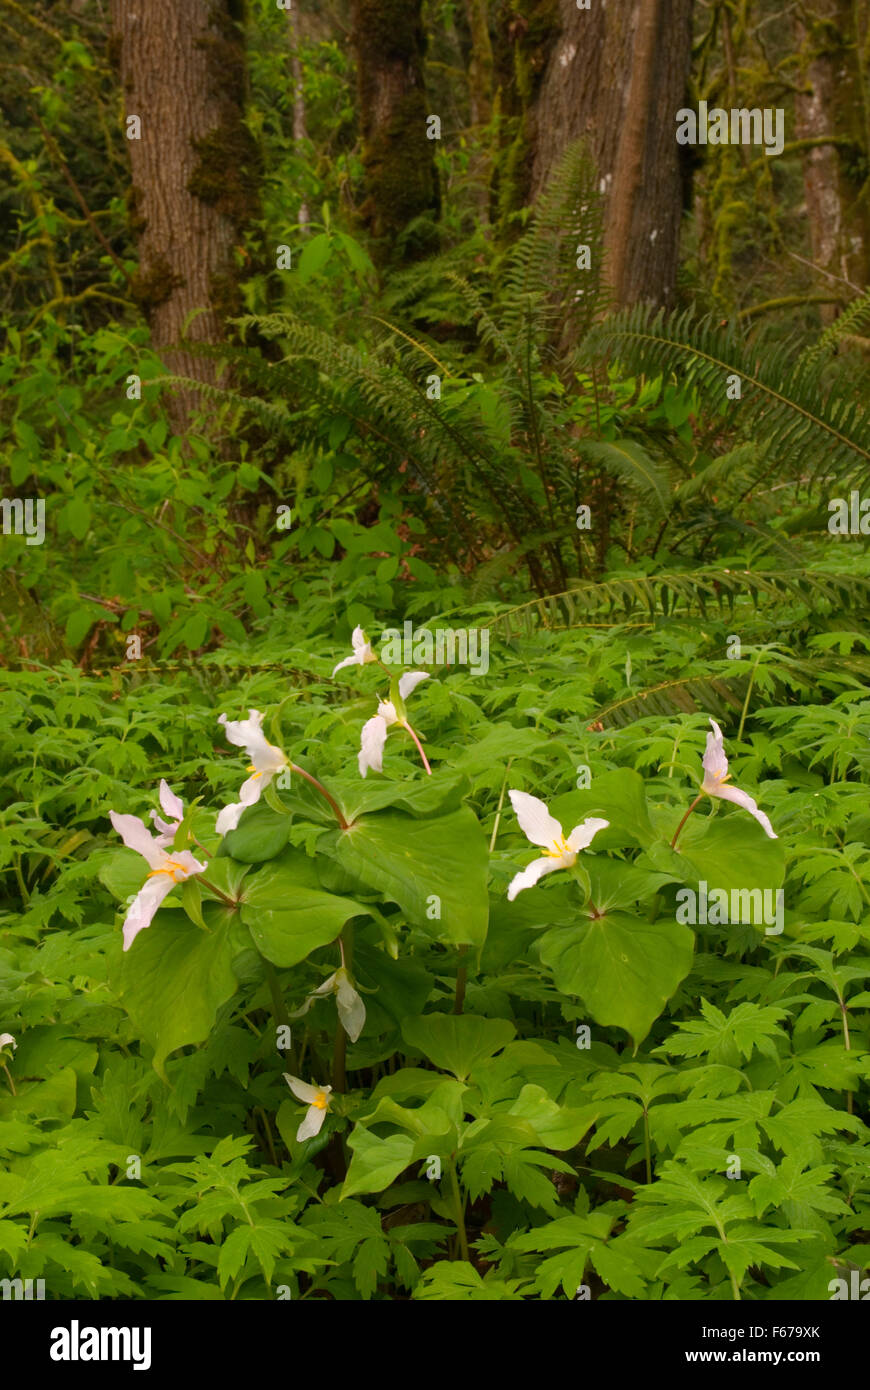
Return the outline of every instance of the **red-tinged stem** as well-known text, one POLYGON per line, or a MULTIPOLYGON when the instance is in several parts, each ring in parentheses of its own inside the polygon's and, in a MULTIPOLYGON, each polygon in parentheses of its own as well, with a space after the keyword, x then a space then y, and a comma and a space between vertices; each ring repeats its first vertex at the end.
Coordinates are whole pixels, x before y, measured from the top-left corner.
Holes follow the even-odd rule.
POLYGON ((432 776, 432 770, 417 734, 409 724, 405 721, 404 726, 411 736, 416 745, 421 757, 427 774, 432 776))
POLYGON ((321 783, 305 770, 293 763, 289 763, 290 771, 298 773, 312 785, 325 799, 331 807, 342 830, 347 830, 349 825, 336 801, 321 783))
POLYGON ((671 842, 671 849, 675 848, 677 840, 687 820, 703 798, 704 794, 702 790, 689 807, 679 824, 671 842))
POLYGON ((219 899, 227 906, 233 910, 238 906, 237 902, 226 895, 201 875, 196 875, 200 882, 201 886, 207 889, 219 899))

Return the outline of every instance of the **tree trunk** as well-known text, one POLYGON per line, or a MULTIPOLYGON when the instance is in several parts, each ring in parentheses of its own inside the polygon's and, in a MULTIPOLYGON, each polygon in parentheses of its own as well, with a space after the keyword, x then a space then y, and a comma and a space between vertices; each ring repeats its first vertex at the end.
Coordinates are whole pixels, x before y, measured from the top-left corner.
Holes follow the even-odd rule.
POLYGON ((428 111, 423 78, 425 39, 421 16, 422 0, 353 0, 353 41, 356 53, 366 198, 359 213, 377 243, 374 250, 382 262, 402 254, 407 260, 432 249, 436 239, 433 223, 439 208, 438 184, 434 160, 434 141, 426 137, 428 111), (406 235, 409 224, 420 218, 413 235, 406 235))
MULTIPOLYGON (((848 145, 819 143, 803 150, 803 169, 812 258, 828 288, 835 292, 839 283, 845 301, 866 287, 870 263, 870 185, 865 174, 870 143, 868 107, 870 100, 860 49, 867 46, 868 6, 865 0, 814 0, 810 6, 802 7, 795 22, 801 62, 800 78, 807 90, 795 96, 796 139, 822 141, 827 136, 846 138, 848 145)), ((825 305, 821 309, 823 321, 828 323, 836 314, 836 305, 825 305)))
MULTIPOLYGON (((138 241, 139 264, 134 290, 150 325, 153 345, 171 371, 206 383, 215 381, 214 362, 185 350, 180 341, 215 344, 222 341, 225 317, 240 310, 235 250, 245 223, 256 214, 259 165, 256 147, 241 118, 247 88, 240 0, 111 0, 112 48, 120 66, 132 173, 131 222, 138 241), (141 122, 140 138, 130 138, 133 115, 141 122)), ((180 390, 170 398, 169 409, 173 424, 182 431, 199 400, 195 390, 180 390)))
POLYGON ((475 201, 481 222, 486 226, 490 221, 489 209, 493 168, 492 135, 490 124, 492 119, 493 53, 489 31, 488 0, 466 0, 467 19, 471 38, 471 52, 468 68, 471 135, 474 145, 469 162, 469 177, 475 191, 475 201))
POLYGON ((683 196, 675 117, 683 102, 691 56, 691 0, 629 0, 579 11, 574 0, 558 0, 562 32, 552 50, 536 106, 533 129, 534 147, 531 181, 532 198, 537 197, 570 142, 583 137, 596 164, 604 202, 605 280, 618 306, 647 301, 666 306, 674 302, 683 196))

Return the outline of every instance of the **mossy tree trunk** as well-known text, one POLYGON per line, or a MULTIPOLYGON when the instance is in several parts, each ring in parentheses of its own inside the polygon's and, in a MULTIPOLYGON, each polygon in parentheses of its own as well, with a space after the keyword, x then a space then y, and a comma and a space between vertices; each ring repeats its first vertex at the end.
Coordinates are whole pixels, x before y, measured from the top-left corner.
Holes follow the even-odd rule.
POLYGON ((353 0, 353 40, 356 58, 366 196, 359 213, 376 242, 375 251, 380 260, 411 259, 432 249, 435 239, 434 223, 439 209, 439 193, 434 157, 435 142, 427 137, 427 117, 433 113, 428 110, 423 75, 425 39, 421 13, 423 0, 353 0))
MULTIPOLYGON (((150 325, 153 344, 171 371, 204 382, 214 381, 214 362, 185 350, 180 341, 215 344, 222 341, 226 316, 239 311, 237 248, 244 225, 257 212, 258 164, 256 147, 243 122, 246 79, 241 0, 111 0, 112 49, 120 67, 132 176, 131 219, 140 259, 134 290, 150 325), (140 118, 139 138, 131 138, 131 116, 140 118)), ((182 431, 199 399, 196 391, 179 390, 170 397, 169 408, 174 425, 182 431)))
POLYGON ((683 104, 691 58, 691 0, 626 0, 579 11, 574 0, 558 0, 560 34, 550 54, 537 102, 531 184, 532 197, 537 197, 569 143, 583 136, 596 163, 605 204, 605 279, 617 304, 627 305, 643 301, 666 305, 674 300, 683 191, 674 115, 683 104))
MULTIPOLYGON (((870 89, 865 65, 870 57, 870 7, 865 0, 815 0, 798 8, 795 24, 800 54, 800 78, 803 89, 795 98, 796 138, 814 142, 803 151, 804 184, 813 261, 821 274, 821 286, 835 291, 838 281, 845 300, 866 287, 870 270, 870 89), (842 143, 823 143, 830 136, 838 137, 842 143)), ((823 321, 828 321, 836 314, 836 305, 822 306, 823 321)))

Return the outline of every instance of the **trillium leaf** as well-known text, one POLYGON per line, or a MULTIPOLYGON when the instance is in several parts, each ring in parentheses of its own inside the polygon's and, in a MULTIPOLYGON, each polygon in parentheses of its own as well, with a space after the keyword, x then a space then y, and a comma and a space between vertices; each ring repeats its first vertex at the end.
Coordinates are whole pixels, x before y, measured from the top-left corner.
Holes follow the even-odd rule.
POLYGON ((353 820, 362 815, 390 806, 416 816, 443 815, 458 808, 471 785, 463 773, 438 767, 430 776, 422 776, 418 781, 377 779, 332 779, 329 787, 344 810, 346 819, 353 820))
POLYGON ((208 1036, 219 1008, 235 993, 239 983, 232 969, 232 961, 248 945, 236 913, 223 912, 221 921, 207 932, 197 927, 183 916, 165 920, 162 907, 149 928, 139 933, 130 951, 124 954, 113 983, 141 1038, 154 1048, 153 1067, 165 1081, 165 1059, 179 1047, 202 1042, 208 1036))
POLYGON ((649 815, 644 780, 638 772, 628 768, 622 768, 595 775, 589 788, 568 792, 549 803, 549 811, 561 822, 565 834, 587 817, 600 817, 609 821, 609 827, 596 835, 591 851, 595 853, 629 843, 645 847, 653 843, 657 837, 649 815))
POLYGON ((241 916, 260 952, 277 966, 286 967, 300 963, 313 951, 334 941, 347 921, 353 917, 367 914, 368 909, 352 899, 329 893, 317 886, 316 870, 312 861, 299 852, 290 852, 266 865, 246 880, 242 896, 241 916))
POLYGON ((483 830, 470 808, 462 807, 447 815, 423 821, 391 811, 359 820, 337 837, 336 858, 360 882, 398 904, 413 925, 429 928, 440 940, 460 944, 480 945, 485 940, 489 908, 487 889, 488 850, 483 830))
POLYGON ((469 1014, 458 1015, 432 1014, 415 1018, 406 1019, 402 1026, 403 1037, 408 1044, 419 1051, 442 1070, 450 1071, 460 1080, 465 1080, 476 1065, 487 1060, 515 1038, 516 1029, 510 1021, 502 1019, 489 1019, 469 1014))
POLYGON ((288 841, 288 818, 261 801, 249 807, 242 813, 238 827, 228 833, 222 840, 218 856, 227 855, 246 864, 257 864, 273 859, 286 848, 288 841))
POLYGON ((663 918, 652 923, 624 912, 613 912, 582 925, 548 931, 540 942, 540 959, 551 969, 556 987, 563 993, 579 996, 599 1025, 623 1027, 637 1045, 643 1039, 693 965, 694 935, 687 927, 663 918))

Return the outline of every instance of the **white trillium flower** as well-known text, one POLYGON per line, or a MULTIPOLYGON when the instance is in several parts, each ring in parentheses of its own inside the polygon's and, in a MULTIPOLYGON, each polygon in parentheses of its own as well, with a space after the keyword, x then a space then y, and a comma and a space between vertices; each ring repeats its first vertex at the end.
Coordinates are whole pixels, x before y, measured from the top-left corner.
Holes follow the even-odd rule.
POLYGON ((17 1043, 13 1035, 7 1032, 0 1034, 0 1050, 8 1046, 15 1050, 17 1047, 17 1043))
POLYGON ((217 833, 222 836, 236 828, 244 810, 258 801, 263 790, 275 774, 283 770, 287 765, 288 760, 282 750, 268 743, 262 731, 263 714, 250 708, 248 720, 230 722, 225 714, 220 714, 218 723, 223 724, 228 741, 235 746, 244 748, 251 762, 247 770, 253 775, 240 788, 240 802, 225 806, 219 813, 216 824, 217 833))
POLYGON ((354 665, 361 665, 376 662, 378 659, 364 631, 360 625, 353 630, 352 639, 353 654, 338 663, 332 671, 333 678, 338 670, 354 665))
POLYGON ((521 828, 532 843, 542 847, 543 855, 514 877, 509 886, 507 896, 509 901, 513 901, 519 892, 533 886, 546 874, 575 865, 578 852, 588 847, 597 833, 609 825, 608 820, 592 817, 577 825, 566 838, 561 825, 550 813, 542 800, 526 793, 510 790, 509 796, 521 828))
MULTIPOLYGON (((358 763, 361 776, 365 777, 370 768, 378 772, 383 771, 383 752, 389 727, 397 724, 407 727, 407 721, 400 717, 392 701, 379 701, 377 714, 364 724, 361 734, 361 747, 358 756, 358 763)), ((417 685, 427 678, 429 673, 416 671, 407 673, 400 677, 398 685, 400 698, 404 701, 417 685)))
POLYGON ((168 854, 157 838, 152 835, 142 820, 136 816, 109 811, 111 823, 127 847, 136 851, 147 861, 150 871, 142 888, 130 907, 123 926, 124 951, 128 950, 140 931, 150 926, 159 906, 174 886, 197 874, 204 872, 207 865, 196 860, 189 851, 174 851, 168 854))
POLYGON ((332 1087, 328 1085, 321 1088, 313 1084, 309 1085, 297 1078, 285 1073, 284 1078, 295 1096, 309 1106, 308 1111, 297 1129, 296 1140, 300 1143, 318 1134, 323 1124, 329 1104, 329 1099, 332 1087))
POLYGON ((159 797, 161 809, 168 820, 164 821, 154 809, 150 810, 150 817, 159 833, 157 837, 157 843, 163 846, 172 844, 176 832, 184 816, 183 804, 180 798, 173 793, 165 780, 161 779, 159 786, 159 797))
POLYGON ((336 1004, 340 1022, 351 1042, 357 1042, 365 1023, 366 1013, 364 1002, 353 984, 346 968, 342 966, 337 970, 313 992, 299 1010, 289 1016, 296 1019, 307 1013, 315 999, 332 993, 336 994, 336 1004))
POLYGON ((769 838, 778 838, 767 815, 761 811, 752 797, 735 787, 723 785, 729 780, 728 761, 724 751, 724 739, 719 725, 711 718, 712 733, 707 734, 706 749, 702 761, 704 777, 701 787, 702 792, 712 797, 729 801, 747 810, 759 823, 769 838))

